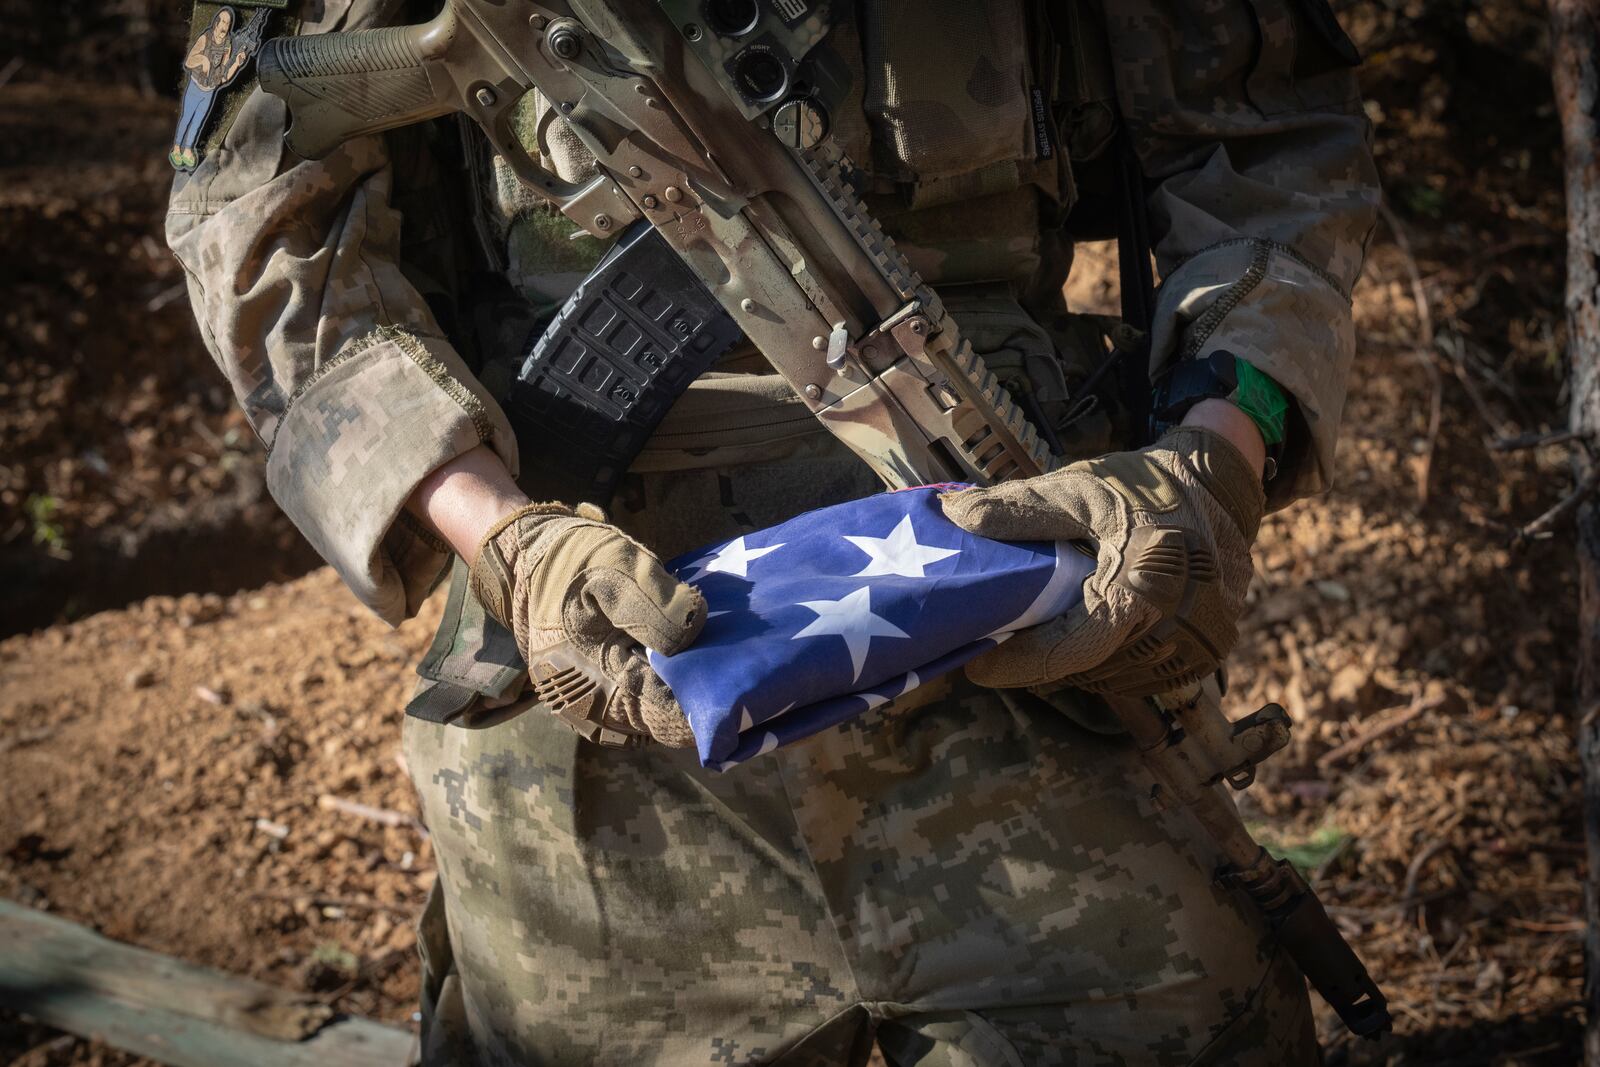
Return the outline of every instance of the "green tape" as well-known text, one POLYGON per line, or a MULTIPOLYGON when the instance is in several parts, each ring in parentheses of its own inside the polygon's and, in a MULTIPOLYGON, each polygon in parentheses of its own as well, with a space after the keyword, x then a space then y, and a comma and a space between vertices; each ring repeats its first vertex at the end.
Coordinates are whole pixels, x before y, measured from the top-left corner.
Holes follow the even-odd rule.
POLYGON ((1285 437, 1288 406, 1288 399, 1278 385, 1268 376, 1243 359, 1235 357, 1236 389, 1229 399, 1256 423, 1266 445, 1270 447, 1283 441, 1285 437))

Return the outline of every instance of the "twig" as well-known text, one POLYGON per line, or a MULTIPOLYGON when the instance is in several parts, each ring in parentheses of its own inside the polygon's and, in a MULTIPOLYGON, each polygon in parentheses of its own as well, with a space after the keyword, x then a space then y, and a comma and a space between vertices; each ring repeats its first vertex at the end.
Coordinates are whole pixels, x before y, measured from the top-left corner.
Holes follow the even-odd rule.
POLYGON ((1535 537, 1553 530, 1573 515, 1582 504, 1600 488, 1600 463, 1594 463, 1584 481, 1553 507, 1517 531, 1513 538, 1514 544, 1519 547, 1535 537))
POLYGON ((1466 343, 1458 334, 1449 334, 1439 340, 1439 348, 1448 350, 1450 357, 1449 368, 1466 392, 1480 416, 1496 435, 1505 436, 1505 423, 1491 410, 1478 385, 1466 369, 1466 343))
POLYGON ((372 806, 327 794, 319 797, 318 806, 326 811, 338 811, 389 827, 414 829, 426 838, 428 832, 419 819, 407 813, 372 806))
POLYGON ((1554 933, 1565 932, 1579 932, 1585 929, 1586 924, 1583 920, 1575 919, 1556 922, 1546 922, 1525 920, 1515 917, 1508 917, 1507 921, 1509 925, 1536 932, 1554 933))
POLYGON ((1530 852, 1539 852, 1549 855, 1582 856, 1586 851, 1586 845, 1580 842, 1523 840, 1497 840, 1489 842, 1484 846, 1492 853, 1498 855, 1518 854, 1530 852))
POLYGON ((1507 437, 1496 438, 1489 443, 1490 450, 1497 452, 1507 452, 1531 449, 1571 442, 1580 439, 1580 435, 1570 430, 1558 430, 1545 432, 1530 432, 1507 437))
POLYGON ((1508 239, 1485 249, 1482 254, 1486 261, 1495 262, 1510 252, 1533 249, 1546 249, 1560 247, 1563 243, 1560 237, 1544 233, 1536 233, 1508 239))
POLYGON ((1563 1042, 1558 1041, 1521 1049, 1497 1055, 1504 1057, 1504 1062, 1515 1063, 1523 1062, 1533 1057, 1544 1053, 1558 1050, 1563 1047, 1563 1042))
POLYGON ((1405 261, 1417 319, 1417 335, 1413 355, 1429 377, 1431 392, 1431 401, 1425 448, 1422 454, 1417 488, 1419 505, 1425 505, 1429 499, 1431 470, 1442 419, 1443 389, 1441 376, 1434 362, 1435 334, 1430 306, 1421 274, 1402 223, 1387 205, 1379 203, 1379 211, 1392 233, 1405 261))
POLYGON ((290 826, 264 817, 259 817, 254 820, 253 825, 255 829, 277 840, 281 841, 287 838, 290 832, 290 826))
POLYGON ((1424 869, 1435 856, 1449 848, 1448 840, 1440 839, 1432 842, 1416 855, 1408 866, 1402 890, 1400 904, 1407 908, 1424 903, 1416 895, 1417 884, 1424 869))
POLYGON ((180 282, 166 288, 146 302, 146 311, 150 313, 157 312, 179 298, 187 294, 187 287, 185 283, 180 282))
POLYGON ((1323 754, 1316 760, 1319 771, 1325 769, 1364 749, 1369 744, 1396 731, 1410 723, 1426 712, 1440 707, 1446 703, 1446 696, 1440 695, 1426 700, 1415 700, 1408 706, 1388 709, 1400 712, 1381 724, 1363 732, 1323 754))
POLYGON ((24 61, 21 56, 15 56, 7 62, 3 68, 0 68, 0 88, 9 82, 14 75, 20 70, 23 65, 24 61))
POLYGON ((1403 899, 1392 904, 1370 907, 1328 904, 1324 907, 1331 915, 1376 921, 1395 919, 1400 916, 1410 907, 1430 903, 1453 896, 1462 891, 1462 886, 1452 886, 1428 892, 1409 899, 1403 899))

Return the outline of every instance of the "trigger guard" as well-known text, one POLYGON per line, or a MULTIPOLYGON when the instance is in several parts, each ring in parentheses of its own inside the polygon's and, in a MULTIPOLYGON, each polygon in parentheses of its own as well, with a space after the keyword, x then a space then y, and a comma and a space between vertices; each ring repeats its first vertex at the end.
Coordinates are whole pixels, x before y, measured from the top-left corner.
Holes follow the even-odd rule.
MULTIPOLYGON (((640 211, 603 169, 593 177, 583 182, 568 181, 540 164, 509 128, 509 106, 492 125, 480 122, 496 152, 528 189, 557 209, 572 222, 597 239, 608 240, 641 216, 640 211)), ((538 135, 542 143, 542 127, 538 135)))

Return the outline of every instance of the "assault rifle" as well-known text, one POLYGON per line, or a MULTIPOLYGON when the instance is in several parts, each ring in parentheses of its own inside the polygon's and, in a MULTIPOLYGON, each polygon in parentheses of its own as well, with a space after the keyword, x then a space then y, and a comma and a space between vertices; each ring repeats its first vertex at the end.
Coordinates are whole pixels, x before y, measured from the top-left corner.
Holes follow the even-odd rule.
MULTIPOLYGON (((582 0, 566 3, 454 0, 426 25, 275 40, 257 61, 262 87, 286 99, 294 118, 286 143, 299 155, 319 158, 348 137, 458 111, 473 117, 518 176, 582 229, 609 238, 645 219, 538 346, 511 400, 534 416, 588 411, 581 425, 561 427, 566 446, 599 444, 611 460, 632 458, 618 444, 642 443, 641 425, 658 416, 661 385, 686 384, 742 331, 821 421, 893 487, 947 480, 991 481, 1046 471, 1051 456, 1033 427, 965 339, 951 316, 865 210, 847 181, 827 133, 831 106, 844 84, 821 41, 828 28, 828 3, 744 0, 582 0), (515 103, 534 87, 568 121, 599 161, 599 174, 585 183, 568 183, 541 167, 513 133, 515 103)), ((614 461, 597 472, 614 480, 614 461)))
MULTIPOLYGON (((511 415, 573 465, 573 496, 604 497, 672 401, 738 337, 748 338, 823 424, 894 488, 952 480, 984 484, 1046 472, 1052 459, 1037 431, 962 336, 959 326, 873 218, 851 185, 829 127, 847 82, 827 42, 830 0, 450 0, 436 19, 421 25, 273 40, 257 59, 261 86, 286 100, 293 117, 286 144, 302 157, 320 158, 348 138, 460 111, 474 119, 518 177, 585 232, 620 239, 527 355, 510 396, 511 415), (515 104, 535 88, 565 119, 598 161, 595 178, 570 183, 541 166, 514 133, 515 104)), ((1353 1031, 1371 1037, 1390 1025, 1384 998, 1302 878, 1255 843, 1217 786, 1249 784, 1257 762, 1287 742, 1288 718, 1273 705, 1234 725, 1205 686, 1158 698, 1110 701, 1158 780, 1157 801, 1183 804, 1215 839, 1227 863, 1219 874, 1261 905, 1281 942, 1353 1031)), ((578 663, 532 664, 534 686, 582 730, 596 730, 604 680, 578 663)), ((1174 582, 1165 558, 1148 561, 1169 588, 1174 582)))

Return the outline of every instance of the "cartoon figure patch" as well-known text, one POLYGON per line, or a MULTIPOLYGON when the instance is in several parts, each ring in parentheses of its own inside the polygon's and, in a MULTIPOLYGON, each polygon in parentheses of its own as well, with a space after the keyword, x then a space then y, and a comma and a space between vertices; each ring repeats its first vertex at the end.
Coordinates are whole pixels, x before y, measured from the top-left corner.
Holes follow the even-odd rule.
POLYGON ((198 149, 220 92, 237 78, 261 44, 269 12, 259 9, 246 25, 236 31, 238 15, 232 7, 222 7, 189 49, 183 67, 189 78, 184 92, 179 123, 168 158, 174 169, 191 172, 199 162, 198 149))

